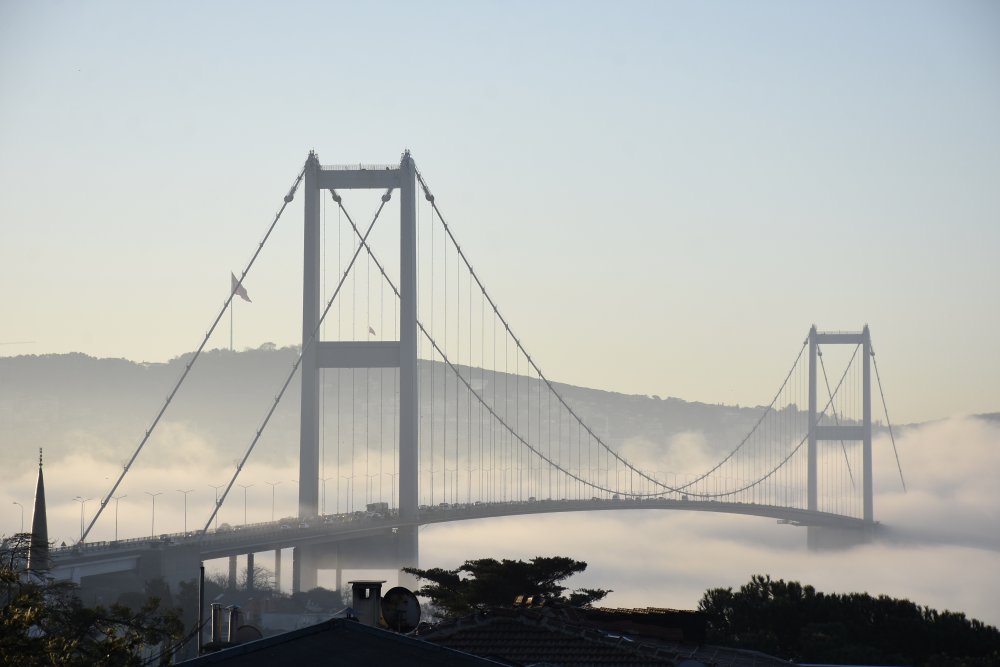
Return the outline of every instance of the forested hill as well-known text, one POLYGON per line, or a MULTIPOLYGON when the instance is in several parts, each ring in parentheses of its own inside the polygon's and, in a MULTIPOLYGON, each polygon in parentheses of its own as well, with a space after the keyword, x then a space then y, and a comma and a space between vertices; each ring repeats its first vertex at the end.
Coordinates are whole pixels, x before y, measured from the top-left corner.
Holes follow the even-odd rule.
MULTIPOLYGON (((36 448, 45 447, 48 457, 58 459, 80 449, 109 460, 127 460, 192 356, 185 355, 165 363, 138 363, 122 359, 100 359, 76 353, 0 357, 0 443, 6 464, 19 471, 33 465, 36 448)), ((267 346, 240 352, 214 350, 204 353, 168 409, 153 438, 196 440, 202 446, 239 455, 249 442, 291 368, 298 349, 267 346)), ((594 430, 611 445, 649 455, 667 454, 673 443, 703 439, 709 452, 727 453, 749 430, 763 409, 704 404, 676 399, 624 394, 559 384, 557 389, 594 430)), ((367 396, 370 417, 377 425, 377 402, 390 405, 395 387, 393 370, 326 371, 324 397, 327 437, 338 422, 348 429, 351 402, 360 415, 367 396)), ((275 413, 254 458, 278 461, 297 455, 300 381, 296 376, 275 413)), ((421 378, 445 377, 442 365, 422 361, 421 378)), ((169 455, 169 447, 150 447, 149 460, 169 455)), ((457 395, 453 377, 447 395, 457 395)), ((387 420, 382 427, 391 430, 392 424, 387 420)), ((422 389, 422 401, 431 393, 422 389)))

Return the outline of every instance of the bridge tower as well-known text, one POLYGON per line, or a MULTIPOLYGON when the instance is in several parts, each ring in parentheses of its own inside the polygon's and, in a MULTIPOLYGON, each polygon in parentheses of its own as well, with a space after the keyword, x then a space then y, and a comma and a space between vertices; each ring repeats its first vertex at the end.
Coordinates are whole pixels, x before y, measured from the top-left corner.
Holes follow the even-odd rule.
POLYGON ((809 331, 809 395, 807 472, 808 506, 809 511, 818 511, 818 464, 817 447, 819 441, 862 441, 862 476, 863 516, 867 529, 864 535, 828 527, 812 526, 807 527, 807 544, 810 549, 839 548, 867 541, 874 526, 873 506, 872 456, 871 399, 871 340, 869 328, 866 324, 860 333, 840 332, 818 332, 814 324, 809 331), (819 415, 817 408, 817 361, 820 345, 861 345, 863 361, 862 380, 862 425, 818 425, 819 415))
MULTIPOLYGON (((299 496, 299 516, 303 519, 319 515, 319 476, 320 370, 330 368, 399 368, 399 518, 414 522, 398 529, 396 562, 400 566, 418 566, 417 516, 418 508, 418 407, 417 354, 416 261, 416 170, 410 154, 406 151, 397 167, 321 167, 317 154, 311 152, 306 164, 304 179, 304 242, 301 404, 299 496), (325 189, 333 192, 349 189, 379 189, 387 192, 398 189, 400 196, 400 339, 396 341, 321 341, 317 333, 321 308, 320 271, 320 198, 325 189)), ((317 545, 295 547, 293 559, 293 591, 308 590, 316 586, 316 572, 331 551, 317 545)))

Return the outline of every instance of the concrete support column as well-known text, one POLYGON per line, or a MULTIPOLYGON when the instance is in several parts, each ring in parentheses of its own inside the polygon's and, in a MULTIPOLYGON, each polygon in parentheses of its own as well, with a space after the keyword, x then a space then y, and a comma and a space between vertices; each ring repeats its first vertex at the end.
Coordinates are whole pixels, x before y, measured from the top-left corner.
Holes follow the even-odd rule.
POLYGON ((292 592, 299 592, 309 591, 317 586, 317 582, 318 566, 316 556, 312 547, 305 546, 293 547, 293 573, 292 592))
POLYGON ((252 552, 247 554, 246 558, 247 578, 246 588, 249 592, 254 589, 254 578, 255 556, 252 552))
POLYGON ((807 491, 808 495, 807 504, 807 509, 815 512, 818 508, 817 441, 816 429, 818 420, 817 409, 817 330, 814 324, 809 331, 809 403, 808 412, 807 491))
POLYGON ((235 590, 237 586, 237 556, 229 556, 228 581, 228 586, 229 590, 235 590))
POLYGON ((402 519, 416 522, 418 510, 419 453, 418 432, 418 409, 417 346, 418 339, 416 291, 416 187, 415 166, 408 150, 404 155, 400 164, 400 196, 401 200, 400 237, 400 375, 399 476, 399 514, 402 519))
POLYGON ((400 570, 399 575, 399 585, 412 589, 417 586, 417 579, 412 575, 401 571, 403 567, 419 567, 419 552, 418 525, 399 527, 396 536, 397 566, 400 570))
POLYGON ((869 328, 865 325, 862 334, 863 368, 863 504, 863 517, 866 522, 873 523, 873 482, 871 408, 871 340, 869 328))
POLYGON ((274 561, 275 583, 275 592, 280 593, 281 591, 281 566, 282 550, 279 548, 275 550, 274 561))

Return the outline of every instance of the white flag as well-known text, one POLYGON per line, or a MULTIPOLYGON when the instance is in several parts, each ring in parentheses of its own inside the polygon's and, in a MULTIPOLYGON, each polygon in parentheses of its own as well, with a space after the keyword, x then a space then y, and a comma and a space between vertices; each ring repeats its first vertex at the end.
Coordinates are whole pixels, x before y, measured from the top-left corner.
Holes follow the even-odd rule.
POLYGON ((231 284, 232 293, 239 296, 247 302, 251 302, 246 289, 235 276, 231 271, 231 284))

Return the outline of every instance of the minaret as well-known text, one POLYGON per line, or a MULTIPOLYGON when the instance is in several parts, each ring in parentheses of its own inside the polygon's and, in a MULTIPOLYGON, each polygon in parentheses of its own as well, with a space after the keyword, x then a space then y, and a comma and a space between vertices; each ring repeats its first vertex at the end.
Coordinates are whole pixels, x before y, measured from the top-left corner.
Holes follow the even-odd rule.
POLYGON ((42 451, 40 447, 39 452, 39 467, 35 494, 27 569, 31 572, 38 574, 48 571, 50 562, 49 557, 49 548, 43 475, 42 468, 42 451))

